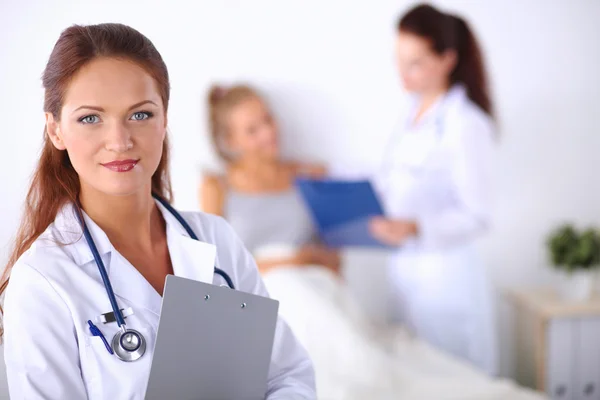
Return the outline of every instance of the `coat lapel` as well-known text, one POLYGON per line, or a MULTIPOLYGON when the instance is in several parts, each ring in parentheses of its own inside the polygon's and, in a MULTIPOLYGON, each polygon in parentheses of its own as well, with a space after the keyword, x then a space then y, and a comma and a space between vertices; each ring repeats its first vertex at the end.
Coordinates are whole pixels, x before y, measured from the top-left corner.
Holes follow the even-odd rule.
POLYGON ((134 266, 117 251, 113 249, 111 253, 109 274, 112 286, 116 296, 122 298, 132 305, 135 313, 135 307, 143 307, 159 316, 162 303, 162 297, 139 272, 134 266))
POLYGON ((167 225, 167 238, 172 265, 175 275, 208 283, 212 283, 216 258, 216 246, 208 243, 193 239, 189 236, 178 220, 161 205, 157 203, 160 208, 167 225))

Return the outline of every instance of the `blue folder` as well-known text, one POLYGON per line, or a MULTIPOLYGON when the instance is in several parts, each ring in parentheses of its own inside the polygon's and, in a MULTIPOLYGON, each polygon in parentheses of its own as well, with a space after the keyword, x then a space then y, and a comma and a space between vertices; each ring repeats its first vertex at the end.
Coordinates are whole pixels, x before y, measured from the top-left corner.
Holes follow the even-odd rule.
POLYGON ((325 179, 316 180, 300 178, 296 180, 296 185, 310 211, 319 231, 321 239, 325 244, 333 248, 348 247, 368 247, 389 248, 370 235, 368 224, 372 217, 385 215, 383 209, 369 181, 345 181, 325 179))

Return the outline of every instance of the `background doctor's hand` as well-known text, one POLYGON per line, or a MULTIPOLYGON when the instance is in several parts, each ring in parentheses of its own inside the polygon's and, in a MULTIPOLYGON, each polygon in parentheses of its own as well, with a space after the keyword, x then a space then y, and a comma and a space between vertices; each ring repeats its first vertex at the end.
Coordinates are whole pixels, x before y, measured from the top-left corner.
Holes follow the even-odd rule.
POLYGON ((369 224, 369 231, 376 239, 387 245, 400 245, 408 238, 417 235, 418 229, 415 221, 389 219, 382 217, 374 217, 369 224))

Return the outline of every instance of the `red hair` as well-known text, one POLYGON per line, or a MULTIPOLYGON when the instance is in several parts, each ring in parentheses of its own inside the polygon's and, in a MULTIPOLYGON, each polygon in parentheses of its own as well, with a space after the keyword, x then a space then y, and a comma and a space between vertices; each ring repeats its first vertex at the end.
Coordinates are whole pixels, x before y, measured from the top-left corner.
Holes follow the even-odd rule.
MULTIPOLYGON (((52 114, 55 119, 59 121, 65 93, 71 79, 82 67, 98 57, 110 57, 131 60, 147 71, 156 82, 166 112, 168 107, 170 88, 168 72, 162 58, 150 40, 133 28, 120 24, 73 25, 62 32, 54 47, 42 76, 42 80, 45 93, 44 102, 44 111, 52 114)), ((59 210, 67 203, 77 201, 80 191, 79 177, 71 164, 67 151, 56 149, 49 138, 44 128, 43 149, 37 165, 25 200, 24 213, 8 263, 3 272, 0 287, 0 297, 8 285, 10 271, 19 258, 48 227, 55 219, 59 210)), ((160 164, 152 177, 152 190, 169 201, 173 200, 168 166, 169 146, 165 137, 160 164)), ((0 336, 4 332, 0 327, 0 336)))

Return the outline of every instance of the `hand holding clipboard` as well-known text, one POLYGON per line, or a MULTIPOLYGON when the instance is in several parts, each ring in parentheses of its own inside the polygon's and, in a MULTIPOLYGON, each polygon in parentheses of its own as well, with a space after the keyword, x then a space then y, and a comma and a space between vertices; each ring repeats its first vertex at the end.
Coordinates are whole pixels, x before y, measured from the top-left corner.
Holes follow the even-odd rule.
POLYGON ((388 246, 375 238, 370 232, 370 222, 375 217, 384 217, 383 208, 370 182, 365 180, 360 181, 318 180, 299 178, 296 182, 297 187, 310 211, 317 227, 322 240, 327 245, 334 248, 347 247, 354 247, 387 248, 388 246))

